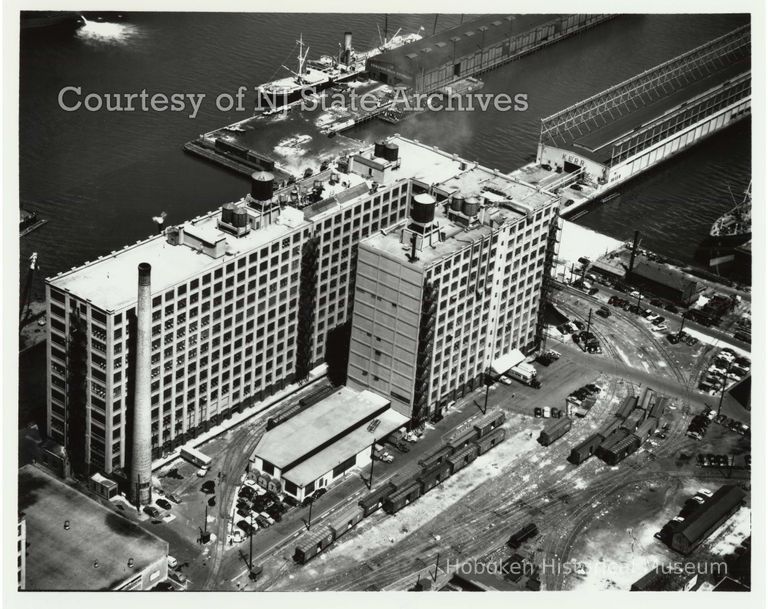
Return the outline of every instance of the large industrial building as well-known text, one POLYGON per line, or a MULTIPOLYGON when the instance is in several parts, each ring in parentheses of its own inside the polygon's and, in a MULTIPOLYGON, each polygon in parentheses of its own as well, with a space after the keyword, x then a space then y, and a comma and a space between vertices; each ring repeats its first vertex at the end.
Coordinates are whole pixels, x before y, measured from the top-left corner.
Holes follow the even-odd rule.
POLYGON ((664 526, 661 532, 662 538, 670 548, 684 555, 688 555, 710 536, 736 512, 745 504, 746 492, 737 485, 723 485, 712 496, 705 499, 703 504, 698 505, 681 521, 672 520, 664 526))
MULTIPOLYGON (((73 471, 106 473, 133 482, 131 449, 135 442, 137 390, 137 313, 139 264, 151 266, 150 356, 148 364, 151 456, 159 457, 307 373, 325 359, 329 333, 350 320, 358 242, 406 219, 412 196, 432 190, 439 200, 460 190, 480 197, 484 227, 469 229, 477 244, 455 251, 458 274, 480 255, 502 269, 496 242, 502 239, 520 268, 508 277, 495 276, 492 296, 505 302, 486 314, 504 317, 493 340, 495 351, 533 344, 543 265, 542 232, 554 213, 550 194, 434 148, 398 136, 366 148, 311 177, 293 184, 275 184, 270 174, 253 174, 251 193, 240 200, 47 280, 48 326, 48 427, 50 439, 64 446, 73 471), (494 223, 509 216, 503 229, 494 223)), ((445 285, 458 300, 467 289, 445 285)), ((455 234, 446 214, 443 232, 455 234)), ((483 280, 490 287, 491 277, 483 271, 483 280)), ((380 394, 394 400, 389 390, 380 394)), ((481 358, 473 363, 473 376, 481 358)))
POLYGON ((133 348, 136 342, 137 265, 148 262, 152 267, 151 358, 151 444, 153 458, 175 448, 249 404, 265 398, 324 360, 327 333, 348 320, 348 289, 353 272, 356 241, 405 217, 410 184, 403 175, 395 177, 389 184, 375 186, 364 176, 329 170, 274 194, 268 174, 255 175, 252 194, 239 201, 48 280, 48 429, 51 438, 65 447, 73 469, 108 472, 129 467, 131 427, 126 415, 134 405, 133 348))
POLYGON ((166 579, 168 571, 168 543, 134 523, 32 465, 26 465, 18 471, 19 507, 23 512, 26 525, 26 560, 24 589, 38 591, 69 591, 150 590, 166 579))
POLYGON ((485 16, 442 31, 429 37, 380 54, 368 59, 367 70, 374 78, 391 85, 407 87, 417 92, 431 92, 459 79, 469 77, 494 68, 554 42, 575 34, 609 19, 612 15, 596 14, 575 14, 571 15, 509 15, 485 16))
POLYGON ((612 87, 598 94, 542 120, 541 135, 536 162, 557 172, 569 174, 594 187, 608 189, 670 157, 749 114, 751 105, 750 28, 746 25, 612 87))
MULTIPOLYGON (((403 171, 416 174, 418 164, 428 168, 429 182, 413 193, 408 221, 361 241, 359 248, 347 383, 354 388, 369 389, 392 400, 393 408, 418 421, 466 391, 478 386, 495 360, 519 349, 528 350, 535 346, 542 290, 556 244, 558 200, 547 192, 538 191, 511 178, 410 141, 399 140, 403 171)), ((354 163, 362 163, 373 159, 355 158, 354 163)))
POLYGON ((253 466, 264 475, 276 481, 276 488, 301 501, 318 489, 325 488, 354 469, 370 464, 372 445, 407 423, 409 419, 391 408, 389 400, 369 391, 356 391, 342 386, 330 396, 265 433, 254 453, 253 466))

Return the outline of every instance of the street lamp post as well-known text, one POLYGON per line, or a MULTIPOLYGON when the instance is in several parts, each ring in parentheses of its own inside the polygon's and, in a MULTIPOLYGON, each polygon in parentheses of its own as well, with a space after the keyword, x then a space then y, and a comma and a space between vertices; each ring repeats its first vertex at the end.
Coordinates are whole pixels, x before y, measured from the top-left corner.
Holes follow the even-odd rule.
POLYGON ((588 334, 591 328, 591 322, 593 310, 594 309, 590 308, 588 318, 587 330, 586 330, 588 334))

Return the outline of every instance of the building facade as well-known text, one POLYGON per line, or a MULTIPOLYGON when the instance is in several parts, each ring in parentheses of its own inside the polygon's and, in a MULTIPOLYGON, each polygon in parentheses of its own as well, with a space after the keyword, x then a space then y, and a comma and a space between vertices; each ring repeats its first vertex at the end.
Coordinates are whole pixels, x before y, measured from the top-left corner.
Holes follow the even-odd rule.
MULTIPOLYGON (((129 466, 133 399, 138 264, 149 263, 152 268, 151 417, 151 456, 158 458, 306 374, 326 358, 331 334, 350 321, 359 241, 406 220, 411 197, 434 184, 443 183, 441 192, 455 190, 451 183, 477 166, 450 154, 405 138, 396 137, 367 147, 315 175, 295 183, 276 185, 269 174, 253 174, 251 193, 240 200, 47 280, 48 348, 48 427, 50 439, 66 448, 66 459, 75 473, 124 473, 129 466)), ((534 293, 540 269, 530 270, 526 228, 519 237, 520 267, 511 278, 496 276, 500 289, 494 298, 515 298, 502 307, 505 321, 530 343, 536 307, 531 306, 525 292, 534 293), (527 286, 520 296, 510 290, 521 282, 527 286)), ((514 184, 519 197, 550 199, 546 193, 483 170, 487 180, 498 180, 497 190, 514 184)), ((503 347, 519 340, 506 332, 493 339, 503 347)), ((446 286, 457 298, 462 290, 446 286)))
POLYGON ((547 193, 532 191, 529 187, 485 168, 472 166, 426 189, 415 185, 410 218, 390 231, 365 239, 359 246, 348 375, 350 387, 370 389, 392 400, 393 408, 415 420, 421 420, 455 398, 478 386, 495 360, 516 349, 531 350, 536 344, 542 285, 550 272, 553 244, 549 236, 557 225, 557 199, 547 193))

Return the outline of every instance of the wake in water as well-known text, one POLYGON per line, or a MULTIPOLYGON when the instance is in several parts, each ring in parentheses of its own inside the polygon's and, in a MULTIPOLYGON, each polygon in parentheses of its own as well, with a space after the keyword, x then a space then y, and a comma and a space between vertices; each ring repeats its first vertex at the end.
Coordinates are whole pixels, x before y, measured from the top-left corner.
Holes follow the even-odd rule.
POLYGON ((104 45, 125 45, 138 36, 139 29, 132 24, 89 21, 85 17, 81 17, 84 23, 82 27, 77 30, 77 37, 83 40, 87 44, 95 46, 104 45))

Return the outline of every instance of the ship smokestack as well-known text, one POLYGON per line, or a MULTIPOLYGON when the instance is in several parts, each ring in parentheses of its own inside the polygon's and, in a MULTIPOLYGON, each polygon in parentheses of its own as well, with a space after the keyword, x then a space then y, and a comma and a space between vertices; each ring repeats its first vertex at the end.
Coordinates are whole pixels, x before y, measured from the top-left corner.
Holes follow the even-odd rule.
POLYGON ((352 50, 352 32, 348 31, 344 33, 344 42, 343 59, 344 63, 348 65, 350 63, 352 50))
POLYGON ((151 382, 150 369, 151 345, 151 264, 141 262, 138 267, 137 330, 135 372, 132 454, 131 459, 131 486, 134 490, 133 499, 137 505, 147 505, 151 500, 151 401, 150 388, 151 382))

